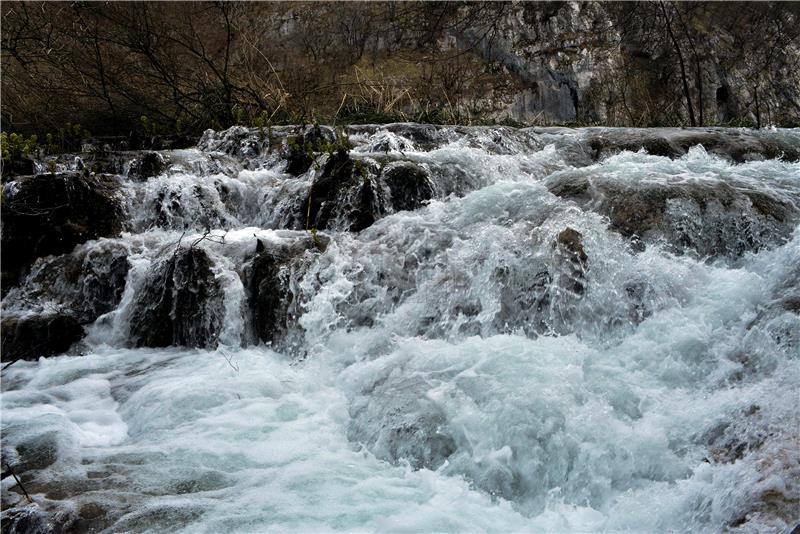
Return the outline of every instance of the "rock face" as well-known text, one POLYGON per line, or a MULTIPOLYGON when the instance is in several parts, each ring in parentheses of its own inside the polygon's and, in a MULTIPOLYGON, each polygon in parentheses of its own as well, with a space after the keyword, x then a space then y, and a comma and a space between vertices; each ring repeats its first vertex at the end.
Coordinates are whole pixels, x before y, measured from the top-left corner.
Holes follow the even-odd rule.
MULTIPOLYGON (((586 122, 625 125, 691 124, 683 92, 675 47, 658 4, 552 2, 510 4, 492 27, 499 29, 493 39, 480 40, 482 28, 453 29, 447 32, 458 45, 472 48, 487 61, 502 65, 512 83, 505 86, 495 84, 493 93, 485 97, 487 107, 503 102, 506 108, 496 113, 497 118, 508 117, 521 122, 554 123, 586 122)), ((797 56, 796 39, 788 36, 770 61, 773 66, 759 84, 748 83, 769 46, 757 39, 742 39, 741 34, 752 30, 741 23, 751 18, 728 6, 710 3, 702 6, 665 6, 673 19, 686 21, 691 29, 675 37, 686 55, 691 41, 703 43, 702 71, 687 74, 694 93, 691 97, 697 124, 725 123, 734 119, 791 126, 797 123, 798 77, 793 65, 797 56)), ((797 11, 788 10, 780 16, 796 21, 797 11)), ((767 6, 752 7, 754 17, 767 6)), ((775 23, 764 17, 764 30, 775 23)))
POLYGON ((693 252, 702 257, 739 257, 745 252, 758 250, 766 245, 782 242, 790 235, 794 219, 797 217, 796 208, 788 202, 735 182, 701 182, 683 183, 678 180, 648 181, 617 180, 611 177, 580 174, 562 174, 548 181, 547 186, 551 192, 560 197, 573 200, 584 208, 591 209, 609 217, 612 228, 631 240, 636 247, 641 248, 647 243, 663 239, 675 253, 693 252))
POLYGON ((3 317, 1 324, 2 330, 2 361, 9 361, 18 359, 29 360, 36 360, 40 357, 63 353, 84 336, 84 331, 79 322, 73 316, 61 314, 44 314, 21 317, 3 317))
POLYGON ((3 286, 7 287, 17 282, 21 273, 38 257, 69 252, 77 245, 93 239, 118 235, 123 227, 123 212, 121 199, 118 192, 119 184, 115 178, 103 175, 92 176, 76 173, 60 173, 24 177, 6 184, 3 190, 4 198, 2 214, 3 286))
POLYGON ((130 318, 130 343, 136 347, 163 347, 173 345, 195 347, 216 347, 223 317, 223 296, 221 288, 212 271, 212 261, 203 249, 194 247, 182 247, 156 262, 148 272, 141 288, 137 293, 130 318))
POLYGON ((289 332, 292 325, 296 324, 300 312, 294 293, 297 282, 307 266, 304 257, 306 251, 324 249, 327 239, 320 236, 299 240, 287 246, 268 246, 259 240, 255 257, 249 267, 245 269, 244 275, 249 293, 251 323, 257 339, 263 342, 272 343, 283 341, 289 332))

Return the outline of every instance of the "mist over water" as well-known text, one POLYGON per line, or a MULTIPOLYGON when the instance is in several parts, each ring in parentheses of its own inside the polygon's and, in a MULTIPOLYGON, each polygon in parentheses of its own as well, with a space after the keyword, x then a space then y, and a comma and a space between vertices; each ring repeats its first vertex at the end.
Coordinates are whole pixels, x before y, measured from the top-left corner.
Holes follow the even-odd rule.
MULTIPOLYGON (((121 178, 128 226, 121 237, 90 241, 66 256, 39 259, 24 282, 3 299, 4 315, 69 309, 93 318, 85 338, 66 355, 16 363, 2 373, 3 456, 27 465, 25 487, 43 509, 70 511, 81 531, 183 532, 388 531, 392 532, 789 531, 800 518, 800 231, 800 162, 750 157, 736 163, 699 145, 674 158, 624 150, 596 157, 583 130, 435 129, 402 125, 351 129, 351 156, 363 180, 319 208, 319 231, 309 232, 307 201, 329 168, 330 152, 297 176, 286 173, 286 155, 256 133, 238 129, 206 134, 196 149, 168 152, 165 172, 144 181, 121 178), (392 169, 412 165, 428 198, 407 210, 406 189, 391 186, 392 169), (364 190, 374 193, 377 217, 366 228, 352 231, 364 190), (172 295, 168 312, 175 326, 162 334, 153 318, 167 291, 172 295), (111 305, 100 287, 122 263, 124 276, 111 305), (58 273, 76 261, 82 275, 68 281, 58 273)), ((797 129, 760 134, 800 144, 797 129)), ((3 482, 5 504, 17 499, 7 478, 3 482)))

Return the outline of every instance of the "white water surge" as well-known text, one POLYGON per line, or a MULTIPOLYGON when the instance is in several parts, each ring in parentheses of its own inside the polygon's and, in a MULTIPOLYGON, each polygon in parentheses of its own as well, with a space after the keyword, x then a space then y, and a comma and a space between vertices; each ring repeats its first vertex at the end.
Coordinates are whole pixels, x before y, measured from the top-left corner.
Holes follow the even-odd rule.
MULTIPOLYGON (((581 133, 477 129, 461 136, 447 131, 429 147, 379 127, 373 132, 352 134, 353 155, 366 161, 411 162, 425 169, 433 186, 433 198, 415 211, 386 210, 374 224, 356 234, 334 224, 319 235, 329 241, 323 251, 305 251, 303 267, 286 274, 293 308, 286 335, 271 345, 259 341, 247 312, 251 292, 242 276, 259 239, 267 248, 309 238, 294 213, 320 170, 289 177, 275 155, 248 162, 205 148, 171 154, 172 169, 145 182, 125 182, 130 220, 127 234, 82 245, 83 249, 124 248, 129 269, 120 305, 87 327, 88 336, 67 355, 17 363, 2 372, 3 457, 28 463, 25 487, 42 508, 74 510, 79 530, 118 532, 387 532, 790 531, 800 519, 800 234, 795 216, 800 201, 800 164, 775 159, 733 163, 698 146, 677 159, 627 151, 595 161, 576 160, 581 133), (132 348, 130 320, 150 268, 179 242, 206 250, 222 295, 217 348, 132 348), (707 193, 726 183, 739 192, 777 199, 791 213, 780 221, 753 216, 757 200, 692 202, 677 194, 667 202, 666 223, 651 227, 641 247, 612 224, 619 212, 600 209, 611 185, 634 188, 696 187, 707 193), (558 244, 565 229, 577 231, 585 260, 575 260, 558 244), (588 179, 592 186, 579 197, 556 196, 553 184, 588 179), (173 205, 155 202, 173 193, 173 205)), ((37 306, 60 308, 84 290, 54 287, 36 294, 37 306)), ((16 289, 3 301, 6 311, 33 306, 16 289)), ((6 502, 17 500, 9 477, 2 482, 6 502)))

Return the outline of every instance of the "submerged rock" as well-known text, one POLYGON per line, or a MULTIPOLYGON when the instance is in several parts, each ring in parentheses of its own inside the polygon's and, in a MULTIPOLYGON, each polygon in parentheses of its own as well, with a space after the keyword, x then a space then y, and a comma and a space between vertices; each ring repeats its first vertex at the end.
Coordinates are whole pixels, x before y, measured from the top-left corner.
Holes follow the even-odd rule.
POLYGON ((115 309, 119 303, 125 287, 129 266, 127 259, 129 250, 118 242, 110 240, 102 240, 78 246, 74 252, 53 257, 41 258, 32 266, 31 271, 19 288, 15 288, 10 291, 3 302, 5 309, 24 309, 42 312, 49 306, 57 306, 61 311, 69 314, 83 324, 91 323, 100 316, 115 309))
POLYGON ((203 249, 195 247, 181 247, 155 263, 149 270, 135 298, 130 318, 130 343, 136 347, 163 347, 173 345, 195 347, 216 347, 224 313, 222 289, 212 270, 212 261, 203 249))
POLYGON ((74 513, 68 510, 63 510, 52 513, 47 512, 34 505, 13 508, 3 511, 2 518, 3 532, 7 534, 64 534, 72 531, 72 527, 77 518, 74 513))
POLYGON ((366 445, 378 458, 393 462, 406 461, 415 469, 437 469, 457 448, 455 440, 447 428, 447 420, 443 410, 425 395, 431 385, 412 377, 381 384, 354 403, 351 409, 352 421, 348 429, 349 440, 366 445))
POLYGON ((271 141, 267 132, 254 128, 248 128, 241 126, 235 126, 223 131, 206 130, 197 144, 198 149, 212 153, 223 153, 234 158, 247 167, 252 167, 256 165, 260 157, 269 151, 271 141))
POLYGON ((69 252, 77 245, 93 239, 118 235, 123 227, 123 211, 118 182, 115 178, 103 175, 88 175, 76 173, 60 173, 24 177, 6 184, 3 190, 2 231, 3 265, 3 287, 15 284, 24 270, 38 257, 69 252))
POLYGON ((2 361, 9 361, 18 359, 27 360, 36 360, 40 357, 46 357, 66 352, 76 342, 83 338, 85 334, 83 329, 77 319, 69 315, 54 313, 49 314, 29 315, 20 317, 10 316, 3 317, 0 323, 0 330, 2 334, 2 361))
POLYGON ((583 236, 580 232, 568 227, 557 235, 555 247, 557 251, 558 261, 561 273, 560 285, 571 291, 577 295, 583 295, 585 288, 585 272, 587 268, 588 258, 583 245, 583 236))
POLYGON ((612 229, 631 239, 636 247, 642 248, 645 242, 665 240, 672 251, 678 253, 692 251, 700 256, 737 258, 747 251, 756 251, 765 246, 784 242, 791 233, 798 212, 794 205, 769 193, 733 182, 701 181, 688 182, 676 180, 650 181, 624 180, 602 175, 581 175, 563 174, 547 181, 547 188, 557 196, 575 201, 582 207, 609 217, 612 229))
POLYGON ((773 135, 756 130, 704 128, 591 128, 586 130, 586 140, 594 159, 601 159, 624 150, 636 152, 643 148, 648 154, 673 158, 685 155, 694 146, 702 145, 708 152, 738 163, 747 161, 780 158, 790 161, 797 161, 800 157, 800 150, 790 137, 773 135))
POLYGON ((727 530, 746 532, 756 531, 766 523, 776 527, 770 531, 787 532, 797 519, 797 511, 800 504, 800 464, 797 460, 798 435, 789 429, 797 429, 800 422, 795 414, 779 419, 771 418, 769 409, 765 410, 757 404, 752 404, 730 415, 730 419, 714 426, 698 437, 708 447, 705 461, 713 465, 732 464, 758 466, 751 472, 758 478, 740 486, 740 491, 725 510, 727 530))

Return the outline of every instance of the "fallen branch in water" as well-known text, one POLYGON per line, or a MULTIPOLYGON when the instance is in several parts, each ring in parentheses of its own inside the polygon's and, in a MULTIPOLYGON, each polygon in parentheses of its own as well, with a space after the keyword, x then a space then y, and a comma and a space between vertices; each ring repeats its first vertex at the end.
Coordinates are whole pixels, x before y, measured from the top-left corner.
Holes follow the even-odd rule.
MULTIPOLYGON (((7 462, 5 462, 6 471, 13 477, 19 487, 30 504, 34 504, 32 499, 24 487, 21 481, 7 462)), ((3 477, 4 478, 7 476, 4 472, 3 477)))

